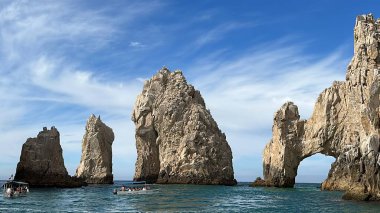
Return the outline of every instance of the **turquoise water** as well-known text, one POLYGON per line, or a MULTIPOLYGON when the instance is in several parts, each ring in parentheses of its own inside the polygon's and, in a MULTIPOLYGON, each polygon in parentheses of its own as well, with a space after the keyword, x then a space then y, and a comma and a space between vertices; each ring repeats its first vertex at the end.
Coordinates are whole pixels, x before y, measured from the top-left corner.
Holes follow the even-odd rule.
POLYGON ((95 185, 81 188, 71 189, 32 189, 27 197, 11 198, 0 197, 0 212, 155 212, 159 211, 164 212, 192 212, 196 211, 211 212, 380 212, 380 203, 376 202, 361 202, 345 201, 341 199, 342 192, 333 192, 321 191, 317 188, 318 184, 296 184, 295 189, 261 188, 254 188, 248 187, 248 183, 241 183, 234 187, 222 186, 175 185, 154 185, 153 190, 136 194, 124 195, 113 195, 112 190, 124 182, 117 181, 114 185, 95 185))

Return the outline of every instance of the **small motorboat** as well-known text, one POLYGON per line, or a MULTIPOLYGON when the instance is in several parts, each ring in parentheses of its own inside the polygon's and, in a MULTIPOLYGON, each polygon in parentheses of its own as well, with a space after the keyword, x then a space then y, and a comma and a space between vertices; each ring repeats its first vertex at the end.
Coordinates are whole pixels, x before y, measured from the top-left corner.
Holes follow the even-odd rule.
POLYGON ((115 189, 113 190, 113 194, 118 195, 137 194, 145 193, 146 192, 150 190, 151 190, 150 186, 146 184, 146 181, 139 181, 137 182, 129 182, 125 184, 122 185, 120 189, 115 189))
POLYGON ((26 196, 29 191, 29 184, 25 182, 24 182, 9 180, 2 186, 3 190, 3 196, 6 197, 13 197, 26 196))

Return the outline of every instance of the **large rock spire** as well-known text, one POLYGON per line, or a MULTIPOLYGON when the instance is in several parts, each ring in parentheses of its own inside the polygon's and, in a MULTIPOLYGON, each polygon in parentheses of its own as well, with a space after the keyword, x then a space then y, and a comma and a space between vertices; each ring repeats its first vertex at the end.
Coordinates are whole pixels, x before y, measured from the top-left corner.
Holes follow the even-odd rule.
POLYGON ((26 142, 23 144, 19 163, 18 163, 15 176, 15 180, 28 182, 32 187, 79 187, 86 184, 82 180, 69 176, 64 164, 61 145, 60 144, 60 135, 57 129, 53 126, 49 131, 45 126, 36 138, 28 138, 26 142))
POLYGON ((167 68, 163 68, 151 79, 145 82, 142 93, 137 98, 133 112, 132 119, 136 125, 136 138, 137 158, 135 175, 134 179, 160 183, 183 183, 206 184, 219 184, 232 185, 236 184, 233 171, 232 162, 232 153, 225 136, 219 129, 217 124, 212 117, 210 112, 206 109, 204 101, 199 91, 195 90, 193 86, 187 84, 186 80, 181 71, 170 72, 167 68))
POLYGON ((92 184, 113 184, 112 163, 112 145, 114 138, 114 134, 111 128, 106 125, 101 121, 100 116, 98 117, 92 114, 88 120, 86 126, 86 131, 83 137, 82 144, 82 155, 80 164, 76 171, 76 176, 84 179, 87 183, 92 184))

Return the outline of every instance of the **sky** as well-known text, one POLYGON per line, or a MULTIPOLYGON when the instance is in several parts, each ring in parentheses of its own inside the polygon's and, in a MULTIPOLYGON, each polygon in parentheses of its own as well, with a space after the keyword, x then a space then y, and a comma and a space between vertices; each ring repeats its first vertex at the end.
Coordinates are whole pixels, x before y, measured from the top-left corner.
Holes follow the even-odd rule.
MULTIPOLYGON (((262 174, 262 153, 265 145, 270 139, 274 114, 285 101, 292 101, 297 104, 302 118, 310 117, 317 96, 335 80, 344 80, 346 68, 353 54, 353 30, 356 15, 371 13, 380 18, 380 3, 373 0, 321 0, 317 1, 291 0, 284 1, 276 0, 261 1, 255 0, 227 1, 216 0, 180 1, 103 1, 99 0, 75 1, 40 1, 0 0, 0 112, 0 144, 3 150, 0 156, 0 179, 5 179, 15 172, 23 143, 30 137, 35 137, 44 126, 55 126, 60 132, 65 165, 70 175, 74 175, 81 158, 81 144, 87 120, 91 114, 100 115, 103 121, 114 130, 115 136, 113 147, 113 173, 116 180, 133 179, 136 152, 134 134, 134 125, 130 118, 136 97, 142 90, 144 80, 149 79, 164 65, 173 71, 177 69, 182 70, 188 82, 200 91, 213 117, 226 135, 232 150, 235 176, 238 181, 251 181, 262 174)), ((324 180, 334 158, 318 154, 301 162, 296 182, 320 182, 324 180)))

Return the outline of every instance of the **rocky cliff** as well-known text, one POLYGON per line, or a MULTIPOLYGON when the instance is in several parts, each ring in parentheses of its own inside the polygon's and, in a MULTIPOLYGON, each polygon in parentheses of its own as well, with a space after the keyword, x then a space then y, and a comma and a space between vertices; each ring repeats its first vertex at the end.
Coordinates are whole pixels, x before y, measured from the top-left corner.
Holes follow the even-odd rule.
POLYGON ((19 163, 18 163, 14 180, 29 182, 31 187, 79 187, 86 184, 82 180, 69 176, 64 164, 60 142, 60 135, 57 129, 53 126, 49 131, 45 126, 36 138, 29 138, 23 145, 19 163))
POLYGON ((82 152, 81 161, 76 171, 76 177, 82 178, 89 184, 113 184, 112 163, 112 145, 114 138, 114 134, 111 128, 106 125, 101 121, 100 117, 97 118, 95 115, 91 115, 87 122, 86 127, 86 131, 82 141, 82 152))
POLYGON ((137 98, 133 112, 132 119, 136 126, 136 138, 137 158, 135 175, 134 180, 145 180, 149 182, 166 183, 222 184, 229 185, 237 184, 234 176, 232 162, 232 152, 226 140, 226 136, 221 132, 216 123, 207 109, 199 91, 195 90, 192 85, 187 84, 186 80, 181 71, 170 72, 167 68, 163 68, 151 79, 145 82, 142 93, 137 98))
POLYGON ((380 19, 376 20, 370 15, 357 16, 354 32, 354 55, 347 69, 346 82, 334 82, 332 86, 321 93, 318 98, 311 118, 307 120, 300 120, 297 106, 290 102, 284 104, 274 116, 273 133, 272 140, 265 146, 263 165, 265 182, 259 185, 286 187, 293 187, 299 163, 304 159, 314 154, 319 153, 335 157, 336 161, 333 163, 327 179, 322 183, 322 188, 326 190, 346 190, 344 198, 362 200, 380 200, 380 157, 379 153, 380 117, 379 101, 380 91, 380 58, 379 54, 380 34, 380 19))

